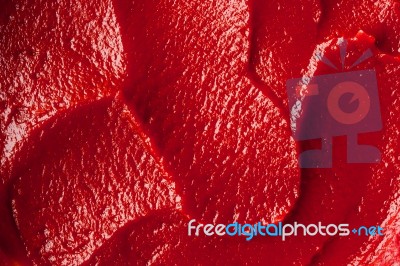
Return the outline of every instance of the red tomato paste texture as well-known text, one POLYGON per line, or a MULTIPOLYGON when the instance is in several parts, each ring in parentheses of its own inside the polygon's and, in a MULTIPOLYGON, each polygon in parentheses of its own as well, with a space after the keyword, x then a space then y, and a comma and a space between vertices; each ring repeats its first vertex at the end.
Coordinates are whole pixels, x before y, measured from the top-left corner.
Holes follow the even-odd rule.
MULTIPOLYGON (((176 0, 134 0, 54 1, 0 0, 0 265, 347 265, 400 265, 400 65, 400 2, 396 0, 341 1, 337 0, 269 0, 190 1, 176 0), (378 163, 347 163, 347 136, 332 137, 332 168, 300 168, 299 157, 304 150, 322 148, 321 140, 297 141, 292 136, 290 111, 286 83, 290 79, 337 74, 373 68, 376 74, 382 130, 358 134, 358 142, 376 147, 382 153, 378 163), (255 223, 350 224, 350 229, 362 226, 381 226, 385 230, 383 236, 347 235, 292 236, 283 241, 280 237, 258 236, 247 242, 244 236, 188 236, 188 222, 193 219, 203 224, 255 223), (365 51, 370 51, 369 58, 350 68, 365 51), (347 52, 342 58, 338 43, 347 41, 347 52), (326 57, 336 69, 326 64, 326 57)), ((322 121, 319 127, 330 128, 328 122, 322 121)))

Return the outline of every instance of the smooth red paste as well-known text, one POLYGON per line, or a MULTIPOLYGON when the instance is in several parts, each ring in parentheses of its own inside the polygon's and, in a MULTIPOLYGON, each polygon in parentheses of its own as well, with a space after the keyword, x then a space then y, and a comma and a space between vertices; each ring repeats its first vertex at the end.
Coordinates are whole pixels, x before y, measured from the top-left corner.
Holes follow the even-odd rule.
POLYGON ((3 1, 0 11, 0 128, 1 167, 0 173, 0 265, 142 265, 148 263, 190 265, 226 264, 237 265, 394 265, 400 262, 400 169, 398 147, 400 143, 400 3, 394 0, 364 1, 274 1, 248 0, 220 1, 103 1, 98 0, 90 2, 3 1), (323 46, 325 56, 336 66, 341 64, 337 42, 340 37, 348 41, 346 62, 354 62, 368 48, 373 56, 351 70, 375 69, 377 77, 383 130, 359 135, 359 143, 376 146, 381 152, 381 162, 377 164, 348 164, 346 158, 346 136, 333 137, 332 169, 299 169, 298 156, 302 151, 322 147, 319 140, 296 142, 292 137, 285 81, 307 75, 315 76, 350 71, 348 66, 336 71, 315 58, 314 51, 323 46), (187 223, 191 218, 203 223, 295 223, 350 224, 351 228, 366 225, 382 225, 385 229, 385 236, 338 236, 292 237, 283 242, 280 238, 257 237, 248 242, 242 237, 187 236, 187 223))

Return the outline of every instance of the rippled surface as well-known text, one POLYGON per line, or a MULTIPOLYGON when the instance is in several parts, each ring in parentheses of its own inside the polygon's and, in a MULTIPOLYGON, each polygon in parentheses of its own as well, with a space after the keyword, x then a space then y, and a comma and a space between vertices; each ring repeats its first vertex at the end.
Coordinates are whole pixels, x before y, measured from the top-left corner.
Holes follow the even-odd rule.
POLYGON ((135 120, 118 99, 105 99, 88 106, 84 106, 49 121, 39 131, 32 133, 27 146, 29 147, 14 174, 17 179, 14 187, 13 202, 14 216, 22 237, 34 263, 64 265, 79 264, 87 260, 92 253, 120 227, 129 221, 144 216, 151 211, 159 209, 179 207, 179 198, 175 195, 174 184, 159 163, 158 158, 154 156, 135 120))
POLYGON ((197 219, 207 222, 233 221, 250 222, 262 221, 272 222, 281 220, 291 208, 298 194, 299 174, 294 143, 291 139, 288 124, 281 112, 247 76, 248 31, 249 9, 244 1, 236 1, 233 9, 232 3, 213 5, 199 1, 188 3, 184 1, 147 1, 143 3, 117 9, 119 15, 127 24, 121 23, 122 41, 128 44, 128 72, 133 78, 125 83, 125 93, 132 109, 136 111, 143 122, 146 132, 151 136, 169 168, 173 173, 184 202, 185 211, 197 219), (142 66, 147 72, 141 76, 135 77, 142 66), (146 28, 139 24, 142 19, 149 22, 146 28), (158 23, 150 23, 153 17, 161 18, 158 23), (133 10, 128 14, 124 14, 124 10, 133 10), (130 36, 136 36, 132 42, 130 36))
POLYGON ((4 218, 0 223, 0 263, 79 264, 127 264, 180 262, 184 264, 214 262, 237 264, 308 265, 368 264, 391 265, 399 262, 399 156, 397 150, 398 135, 400 51, 399 1, 227 1, 165 1, 115 2, 115 10, 107 0, 87 3, 6 2, 0 14, 0 56, 1 164, 0 213, 4 218), (349 40, 347 62, 355 61, 365 49, 371 49, 374 56, 356 69, 376 69, 384 128, 381 132, 361 134, 358 141, 376 146, 382 151, 382 162, 376 165, 346 164, 346 138, 333 138, 333 169, 297 169, 298 150, 320 147, 318 141, 295 143, 291 137, 285 85, 287 79, 329 74, 333 71, 318 60, 314 53, 322 51, 335 64, 340 65, 336 41, 343 37, 349 40), (284 242, 273 238, 255 238, 249 243, 240 238, 188 238, 185 225, 192 218, 211 223, 278 221, 308 223, 348 223, 354 226, 380 224, 387 230, 383 238, 353 237, 295 237, 284 242))

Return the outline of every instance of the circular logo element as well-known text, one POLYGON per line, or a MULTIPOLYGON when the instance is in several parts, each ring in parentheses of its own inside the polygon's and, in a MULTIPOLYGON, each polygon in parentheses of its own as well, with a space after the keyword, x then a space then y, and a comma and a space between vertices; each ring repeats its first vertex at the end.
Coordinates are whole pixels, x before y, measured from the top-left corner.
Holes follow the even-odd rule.
POLYGON ((328 96, 327 103, 328 110, 331 116, 337 121, 342 124, 352 125, 357 123, 364 119, 367 115, 370 109, 370 98, 368 93, 365 88, 356 82, 346 81, 338 84, 332 89, 328 96), (339 105, 339 101, 342 96, 347 93, 349 93, 353 95, 351 102, 355 100, 359 100, 358 108, 353 112, 349 113, 342 110, 339 105))

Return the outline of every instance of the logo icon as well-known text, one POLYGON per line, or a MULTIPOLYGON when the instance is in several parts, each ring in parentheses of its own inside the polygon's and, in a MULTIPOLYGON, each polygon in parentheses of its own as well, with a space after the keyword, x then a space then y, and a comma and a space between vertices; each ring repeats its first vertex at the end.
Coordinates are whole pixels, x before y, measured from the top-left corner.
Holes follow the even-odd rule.
MULTIPOLYGON (((380 161, 380 151, 374 146, 358 144, 358 134, 363 133, 381 131, 382 125, 376 74, 374 69, 340 72, 331 74, 288 80, 286 84, 291 118, 291 127, 294 139, 298 141, 321 139, 321 150, 308 150, 301 153, 299 159, 301 168, 332 168, 332 136, 347 136, 347 163, 376 163, 380 161)), ((342 66, 343 70, 347 46, 347 42, 340 38, 339 44, 342 66)), ((367 49, 349 69, 353 68, 372 56, 372 51, 367 49)), ((335 65, 326 57, 317 55, 321 62, 337 70, 335 65)))

